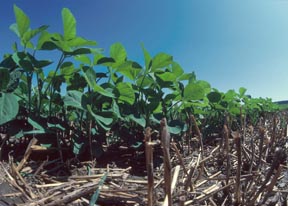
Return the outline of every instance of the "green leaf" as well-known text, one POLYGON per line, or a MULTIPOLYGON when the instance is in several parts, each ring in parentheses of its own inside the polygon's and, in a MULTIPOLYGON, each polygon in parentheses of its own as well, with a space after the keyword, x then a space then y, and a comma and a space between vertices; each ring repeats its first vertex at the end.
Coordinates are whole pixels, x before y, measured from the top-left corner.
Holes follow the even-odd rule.
POLYGON ((20 33, 19 33, 17 24, 15 23, 14 23, 10 25, 9 29, 15 33, 18 37, 20 37, 20 33))
MULTIPOLYGON (((24 34, 30 27, 30 21, 27 15, 18 7, 14 4, 14 12, 16 20, 17 28, 19 36, 20 37, 22 38, 24 34)), ((11 29, 15 32, 15 26, 13 25, 11 29)))
POLYGON ((47 132, 44 130, 29 130, 31 131, 27 131, 23 132, 23 135, 36 134, 44 134, 47 132))
POLYGON ((145 48, 143 44, 141 45, 142 49, 142 50, 144 54, 145 66, 145 70, 150 70, 152 59, 149 53, 145 48))
POLYGON ((41 131, 45 131, 45 129, 39 124, 35 121, 33 120, 29 117, 28 118, 28 123, 34 127, 36 129, 41 131))
POLYGON ((78 73, 74 73, 71 78, 70 76, 67 81, 67 79, 66 78, 66 82, 68 86, 67 85, 67 90, 75 90, 82 91, 82 93, 87 86, 87 83, 84 77, 78 73))
POLYGON ((74 57, 74 59, 83 63, 87 65, 91 65, 91 61, 90 58, 86 55, 81 54, 83 55, 78 55, 74 57))
POLYGON ((138 141, 136 142, 130 146, 131 148, 136 149, 140 148, 143 144, 143 142, 140 142, 138 141))
POLYGON ((240 106, 238 107, 235 105, 231 106, 229 106, 229 113, 236 115, 239 115, 240 113, 240 106))
POLYGON ((13 69, 17 68, 17 65, 14 61, 11 54, 7 55, 9 56, 3 57, 5 58, 1 61, 0 66, 1 67, 9 68, 10 71, 15 70, 13 69))
POLYGON ((190 72, 192 73, 185 73, 180 76, 178 80, 180 81, 184 80, 188 80, 189 82, 189 83, 197 81, 196 80, 196 76, 194 72, 190 72))
POLYGON ((77 155, 81 153, 83 151, 84 145, 85 147, 84 141, 82 141, 78 142, 74 140, 73 143, 73 153, 77 155))
POLYGON ((135 115, 131 114, 126 117, 128 120, 129 122, 129 120, 134 122, 143 127, 143 129, 146 125, 146 121, 145 118, 141 116, 142 117, 136 117, 135 115))
POLYGON ((170 133, 177 135, 182 134, 180 133, 186 130, 184 129, 187 129, 184 124, 184 123, 178 120, 173 120, 169 122, 168 125, 168 129, 170 133))
POLYGON ((172 64, 172 72, 178 79, 183 73, 184 75, 184 70, 182 68, 178 63, 174 62, 172 64))
POLYGON ((143 75, 137 79, 136 84, 137 82, 137 86, 139 86, 143 88, 148 87, 150 87, 154 82, 154 81, 150 74, 149 74, 145 76, 143 75))
POLYGON ((33 37, 47 29, 49 27, 46 25, 44 25, 36 29, 30 30, 28 30, 28 31, 24 33, 22 40, 26 46, 26 42, 27 44, 33 37))
POLYGON ((0 93, 0 125, 1 125, 15 118, 18 113, 19 107, 19 105, 17 99, 15 95, 11 93, 0 93))
POLYGON ((34 71, 34 67, 33 66, 30 58, 25 54, 27 53, 21 52, 17 52, 12 55, 12 57, 15 63, 20 67, 24 69, 24 71, 29 72, 30 72, 34 71))
POLYGON ((114 99, 112 101, 112 107, 111 108, 114 113, 118 119, 123 119, 121 115, 121 113, 118 105, 114 99))
POLYGON ((58 48, 56 44, 51 40, 53 39, 51 39, 53 35, 48 32, 44 30, 41 34, 39 38, 37 43, 37 47, 35 47, 39 50, 53 50, 58 48))
POLYGON ((184 89, 184 99, 187 100, 200 100, 204 98, 205 94, 205 88, 204 88, 199 84, 194 83, 190 83, 189 85, 188 83, 184 89))
POLYGON ((65 62, 61 65, 60 70, 61 75, 68 76, 72 75, 73 74, 77 71, 79 71, 74 68, 74 64, 71 62, 65 62))
POLYGON ((206 81, 202 80, 198 80, 196 83, 200 85, 204 90, 205 91, 205 95, 209 93, 211 90, 211 88, 210 83, 209 83, 206 81))
POLYGON ((110 50, 110 55, 117 63, 121 63, 125 61, 127 57, 127 55, 126 51, 124 47, 121 43, 113 43, 115 44, 111 45, 110 50))
POLYGON ((49 123, 46 125, 50 128, 56 128, 62 130, 63 131, 67 130, 60 124, 55 124, 49 123))
POLYGON ((117 93, 116 91, 117 95, 116 95, 119 101, 122 101, 127 103, 131 105, 134 103, 135 99, 135 94, 133 89, 130 83, 126 82, 121 82, 116 85, 117 93))
POLYGON ((46 144, 41 144, 40 143, 41 147, 50 148, 52 147, 52 144, 48 144, 50 143, 46 144))
POLYGON ((167 72, 156 73, 156 76, 160 78, 162 81, 167 82, 172 82, 176 81, 177 76, 170 72, 165 71, 167 72))
POLYGON ((67 41, 69 46, 72 47, 78 47, 91 46, 95 46, 98 44, 95 41, 87 40, 81 37, 76 37, 72 39, 67 41))
POLYGON ((90 54, 91 53, 91 49, 87 48, 79 48, 77 49, 76 49, 72 51, 65 51, 64 49, 64 54, 67 55, 75 56, 78 55, 90 54))
POLYGON ((108 172, 106 172, 102 177, 98 184, 98 186, 96 190, 92 196, 89 203, 89 206, 94 206, 98 199, 100 192, 101 189, 103 184, 104 184, 105 181, 108 175, 108 172))
POLYGON ((63 8, 62 11, 62 17, 64 33, 64 40, 70 40, 76 37, 76 21, 73 15, 69 9, 67 8, 63 8))
POLYGON ((246 88, 242 87, 239 88, 239 93, 240 97, 243 97, 245 94, 247 90, 246 88))
POLYGON ((66 95, 65 95, 63 99, 64 103, 64 104, 66 107, 69 106, 83 110, 84 110, 81 103, 83 93, 75 90, 72 90, 68 91, 66 95))
POLYGON ((6 90, 9 82, 10 80, 9 70, 6 68, 0 68, 0 78, 1 76, 0 85, 0 91, 6 90))
POLYGON ((164 53, 160 53, 156 55, 152 60, 152 71, 154 71, 160 68, 162 68, 166 67, 171 64, 173 63, 173 57, 170 55, 164 53))
MULTIPOLYGON (((17 90, 18 84, 19 86, 19 81, 22 75, 22 72, 18 70, 13 70, 15 71, 10 72, 10 77, 9 82, 6 89, 6 92, 13 92, 16 88, 17 90)), ((23 81, 22 83, 24 84, 23 81)))
POLYGON ((230 101, 232 101, 236 99, 237 95, 237 94, 234 90, 230 89, 232 90, 228 90, 225 94, 223 99, 229 102, 230 101))
POLYGON ((31 54, 27 53, 27 56, 34 66, 34 67, 38 68, 42 68, 47 66, 53 63, 52 61, 48 60, 38 60, 33 56, 31 54))
POLYGON ((93 90, 95 92, 97 92, 105 96, 113 98, 115 97, 114 94, 108 91, 107 91, 101 87, 101 86, 96 83, 96 74, 92 67, 85 67, 85 66, 81 68, 83 72, 83 75, 88 84, 93 90))
POLYGON ((97 63, 95 64, 100 64, 108 67, 112 67, 115 63, 115 60, 113 58, 107 57, 102 57, 98 59, 97 58, 97 63))
POLYGON ((127 61, 125 62, 116 69, 116 72, 118 72, 123 75, 127 77, 131 80, 135 80, 141 71, 142 69, 141 65, 140 65, 136 62, 127 61))
POLYGON ((207 96, 207 97, 211 103, 218 103, 221 99, 222 96, 221 93, 213 91, 213 92, 208 93, 207 96))
POLYGON ((87 105, 87 109, 92 116, 93 116, 95 120, 101 127, 107 131, 111 129, 111 125, 112 125, 114 119, 114 115, 113 112, 111 112, 107 111, 94 113, 91 107, 91 105, 87 105))

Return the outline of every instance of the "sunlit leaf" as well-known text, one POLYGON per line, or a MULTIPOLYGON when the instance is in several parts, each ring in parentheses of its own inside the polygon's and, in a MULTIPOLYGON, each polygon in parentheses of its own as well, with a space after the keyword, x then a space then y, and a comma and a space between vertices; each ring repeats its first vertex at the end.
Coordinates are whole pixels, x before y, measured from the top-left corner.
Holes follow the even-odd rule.
POLYGON ((113 43, 115 44, 111 45, 110 50, 110 56, 117 62, 121 63, 125 61, 127 57, 127 55, 126 51, 124 47, 121 43, 113 43))
POLYGON ((141 86, 142 88, 146 87, 150 87, 154 82, 153 77, 152 79, 151 75, 147 74, 149 75, 144 76, 143 74, 142 76, 138 78, 136 82, 137 86, 141 86))
POLYGON ((205 88, 204 88, 200 85, 195 83, 191 83, 187 85, 186 86, 184 89, 184 99, 189 100, 200 100, 204 98, 205 94, 205 88))
POLYGON ((24 34, 22 39, 24 42, 25 43, 29 42, 33 37, 47 29, 49 27, 46 25, 44 25, 36 29, 30 30, 29 30, 26 32, 24 34))
POLYGON ((135 100, 135 96, 134 91, 131 85, 131 84, 125 82, 121 82, 116 85, 117 93, 118 94, 117 97, 119 101, 122 101, 127 103, 131 105, 133 104, 135 100))
POLYGON ((139 73, 141 72, 142 68, 139 64, 135 62, 128 61, 119 66, 116 70, 116 72, 118 72, 129 78, 131 80, 135 80, 139 73))
POLYGON ((246 88, 242 87, 239 88, 239 93, 240 97, 243 97, 245 94, 247 90, 246 88))
POLYGON ((184 72, 184 71, 180 65, 178 63, 174 62, 172 64, 172 72, 178 79, 184 72))
POLYGON ((89 57, 86 55, 78 55, 74 57, 74 59, 83 63, 87 65, 91 65, 91 61, 89 57))
POLYGON ((64 33, 64 39, 66 40, 70 40, 76 37, 76 21, 73 15, 69 9, 67 8, 63 8, 62 11, 62 17, 64 33))
MULTIPOLYGON (((24 33, 30 28, 30 21, 28 17, 20 8, 15 5, 14 6, 14 12, 16 20, 16 22, 18 33, 20 37, 23 37, 24 33)), ((10 27, 15 33, 15 25, 14 25, 10 27)))
POLYGON ((15 33, 19 38, 20 36, 20 32, 19 34, 17 23, 14 23, 10 25, 9 29, 15 33))
POLYGON ((87 40, 81 37, 76 37, 70 40, 68 40, 68 45, 71 47, 78 47, 91 46, 95 46, 98 44, 95 41, 87 40))
POLYGON ((52 41, 51 36, 52 38, 52 34, 51 34, 48 32, 44 30, 41 34, 39 38, 37 43, 37 47, 36 47, 39 51, 40 49, 43 50, 53 50, 58 48, 56 44, 52 41))
POLYGON ((180 76, 178 80, 180 81, 184 80, 188 80, 189 83, 195 82, 196 80, 196 76, 194 72, 190 73, 184 73, 180 76))
POLYGON ((227 101, 230 101, 235 100, 235 99, 237 95, 237 94, 234 90, 230 89, 232 90, 228 90, 224 95, 223 99, 227 101))
POLYGON ((152 60, 152 71, 155 71, 157 69, 167 67, 168 65, 172 64, 173 61, 173 57, 170 55, 164 53, 160 53, 156 55, 152 60))
POLYGON ((170 82, 168 81, 172 82, 175 82, 177 78, 178 77, 174 74, 170 72, 161 72, 163 73, 156 74, 161 80, 165 82, 170 82))
POLYGON ((202 80, 198 80, 196 83, 202 87, 204 89, 205 95, 209 93, 211 91, 211 87, 210 83, 209 83, 206 81, 202 80))
POLYGON ((145 48, 143 44, 141 45, 142 49, 143 53, 144 53, 145 67, 146 70, 150 70, 150 66, 151 66, 152 59, 149 53, 145 48))

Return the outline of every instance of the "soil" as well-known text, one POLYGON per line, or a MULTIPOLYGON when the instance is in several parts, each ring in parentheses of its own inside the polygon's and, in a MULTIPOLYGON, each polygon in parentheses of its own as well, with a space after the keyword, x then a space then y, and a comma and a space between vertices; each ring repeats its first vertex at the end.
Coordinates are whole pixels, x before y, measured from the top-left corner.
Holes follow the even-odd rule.
MULTIPOLYGON (((149 184, 153 184, 152 205, 164 205, 165 193, 163 154, 160 143, 156 141, 153 145, 153 182, 148 181, 145 148, 147 142, 143 142, 143 147, 138 150, 120 146, 107 148, 100 157, 91 161, 86 161, 73 157, 62 159, 52 151, 42 151, 37 144, 31 144, 22 149, 27 151, 24 156, 14 159, 10 156, 10 160, 5 159, 0 162, 0 205, 89 205, 93 205, 94 201, 98 205, 132 205, 148 205, 148 190, 149 184), (53 153, 53 159, 48 155, 53 153)), ((188 145, 181 142, 175 142, 171 141, 170 148, 171 178, 175 180, 172 184, 172 205, 287 205, 288 183, 287 157, 288 147, 288 138, 281 129, 271 131, 272 126, 265 129, 248 128, 244 136, 244 131, 225 135, 225 132, 219 134, 213 140, 196 137, 188 145), (203 154, 201 150, 201 146, 199 140, 203 140, 203 154), (238 136, 241 144, 237 146, 238 136), (273 135, 275 138, 271 145, 273 135)))

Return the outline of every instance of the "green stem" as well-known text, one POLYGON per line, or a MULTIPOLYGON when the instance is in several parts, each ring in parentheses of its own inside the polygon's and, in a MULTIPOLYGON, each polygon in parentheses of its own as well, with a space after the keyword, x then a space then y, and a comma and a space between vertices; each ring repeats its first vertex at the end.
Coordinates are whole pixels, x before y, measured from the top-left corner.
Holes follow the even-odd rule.
POLYGON ((42 82, 40 82, 39 74, 37 73, 36 72, 37 83, 38 93, 37 106, 36 115, 40 115, 41 109, 42 95, 41 90, 42 92, 42 82))
POLYGON ((63 52, 59 60, 56 68, 52 78, 51 79, 46 88, 44 94, 45 97, 47 94, 48 89, 50 89, 50 93, 49 106, 49 116, 51 115, 52 99, 54 92, 55 92, 53 86, 53 80, 54 80, 56 76, 58 71, 60 68, 66 57, 64 54, 63 52))
POLYGON ((64 61, 66 57, 63 53, 62 54, 59 60, 56 68, 52 78, 51 79, 46 88, 44 92, 44 96, 46 96, 48 89, 50 88, 53 81, 57 73, 57 72, 61 66, 64 61))
POLYGON ((28 110, 30 114, 31 111, 31 104, 32 88, 32 81, 33 73, 30 74, 28 71, 26 74, 27 78, 28 94, 28 110))

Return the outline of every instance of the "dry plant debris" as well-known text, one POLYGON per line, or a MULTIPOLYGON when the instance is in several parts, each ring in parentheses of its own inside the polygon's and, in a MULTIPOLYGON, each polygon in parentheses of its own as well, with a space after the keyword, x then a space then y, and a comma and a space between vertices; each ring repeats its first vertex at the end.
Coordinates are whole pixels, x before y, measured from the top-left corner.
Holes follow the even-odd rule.
POLYGON ((145 158, 143 164, 147 176, 136 176, 131 173, 131 167, 125 168, 117 168, 114 164, 109 164, 104 168, 97 167, 97 162, 79 162, 78 167, 71 167, 73 160, 62 163, 61 158, 54 160, 48 160, 41 162, 34 162, 29 159, 37 141, 33 138, 26 149, 24 157, 17 165, 11 156, 9 162, 0 161, 0 205, 34 206, 41 205, 147 205, 182 205, 287 205, 288 183, 288 175, 286 162, 287 150, 286 143, 288 139, 287 135, 274 129, 271 134, 270 127, 250 128, 249 132, 238 131, 234 132, 224 124, 221 137, 212 143, 202 143, 201 131, 196 126, 196 134, 199 147, 189 152, 189 145, 174 142, 166 127, 166 120, 162 119, 160 132, 161 144, 151 140, 151 128, 145 129, 145 158), (163 161, 158 168, 153 164, 154 156, 158 154, 154 151, 159 149, 162 144, 163 154, 163 161))

